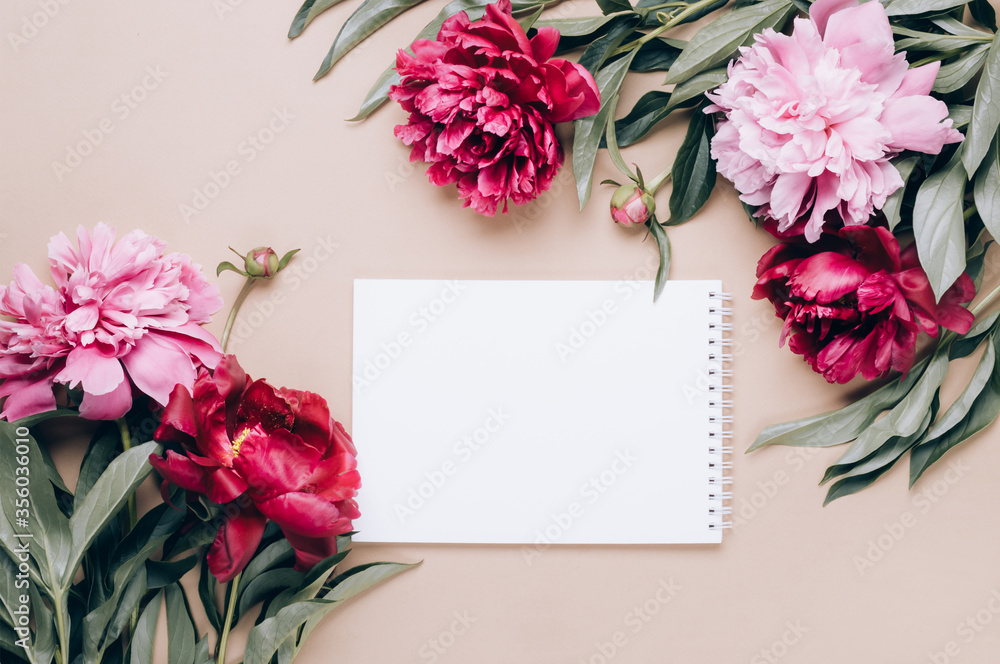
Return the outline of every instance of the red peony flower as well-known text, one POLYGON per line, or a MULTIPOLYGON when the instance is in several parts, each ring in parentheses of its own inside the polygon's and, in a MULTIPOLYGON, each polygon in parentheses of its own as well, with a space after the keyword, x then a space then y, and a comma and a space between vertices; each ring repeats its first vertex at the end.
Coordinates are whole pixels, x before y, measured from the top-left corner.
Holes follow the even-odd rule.
POLYGON ((331 418, 326 400, 312 393, 273 387, 262 380, 252 381, 230 354, 221 361, 213 374, 202 369, 191 393, 181 385, 173 391, 155 439, 184 445, 186 456, 168 449, 165 458, 153 455, 149 461, 169 483, 207 496, 213 503, 228 504, 225 517, 208 554, 209 571, 221 582, 229 581, 245 568, 259 545, 268 519, 278 524, 296 552, 296 568, 304 571, 336 552, 336 536, 352 530, 352 520, 360 516, 354 497, 360 485, 353 443, 341 424, 331 418))
POLYGON ((413 55, 402 50, 397 55, 397 70, 403 81, 390 89, 389 96, 410 113, 409 123, 395 127, 395 135, 412 148, 410 160, 429 162, 428 180, 441 187, 456 182, 465 206, 492 217, 500 205, 506 213, 509 199, 520 206, 548 189, 563 160, 563 151, 553 131, 553 123, 567 122, 596 113, 600 107, 599 91, 589 72, 578 64, 552 57, 560 40, 557 29, 543 26, 531 40, 512 15, 509 0, 487 5, 485 18, 472 22, 463 11, 445 21, 435 40, 417 40, 412 46, 413 55))
POLYGON ((961 303, 970 302, 976 293, 972 279, 964 273, 937 304, 913 243, 901 252, 893 233, 882 227, 846 226, 836 234, 824 234, 816 244, 782 243, 772 248, 759 261, 753 299, 769 299, 784 322, 781 345, 790 334, 789 346, 830 382, 847 383, 859 373, 869 381, 895 370, 906 373, 914 363, 915 345, 921 330, 936 338, 938 324, 962 334, 968 331, 974 318, 961 303))

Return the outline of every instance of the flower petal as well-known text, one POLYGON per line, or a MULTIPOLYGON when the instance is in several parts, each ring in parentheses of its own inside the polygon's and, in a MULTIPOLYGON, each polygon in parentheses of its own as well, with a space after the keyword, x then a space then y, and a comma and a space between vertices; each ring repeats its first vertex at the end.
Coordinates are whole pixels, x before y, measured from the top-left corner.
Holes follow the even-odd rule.
POLYGON ((208 569, 220 583, 227 583, 246 568, 262 539, 267 520, 251 506, 243 508, 225 521, 219 530, 207 556, 208 569))

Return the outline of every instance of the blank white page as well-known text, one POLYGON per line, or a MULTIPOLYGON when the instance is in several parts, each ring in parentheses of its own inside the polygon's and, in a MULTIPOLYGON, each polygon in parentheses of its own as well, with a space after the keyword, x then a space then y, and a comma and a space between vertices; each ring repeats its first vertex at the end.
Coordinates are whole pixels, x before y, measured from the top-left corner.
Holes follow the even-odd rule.
POLYGON ((722 289, 719 281, 670 281, 654 305, 651 282, 540 281, 355 280, 353 430, 362 482, 357 541, 472 543, 708 543, 721 541, 721 531, 710 527, 712 459, 709 422, 713 383, 709 324, 715 320, 710 293, 722 289))

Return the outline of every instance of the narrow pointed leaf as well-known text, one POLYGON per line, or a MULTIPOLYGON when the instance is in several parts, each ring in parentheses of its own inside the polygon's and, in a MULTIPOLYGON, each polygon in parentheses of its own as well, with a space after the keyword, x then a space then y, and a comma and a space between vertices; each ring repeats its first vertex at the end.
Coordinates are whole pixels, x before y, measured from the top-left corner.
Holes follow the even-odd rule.
POLYGON ((659 256, 659 263, 654 285, 654 302, 658 299, 668 279, 671 259, 671 248, 669 239, 663 226, 653 216, 646 222, 657 245, 659 256))
POLYGON ((166 608, 166 621, 168 632, 168 664, 194 664, 196 649, 196 635, 192 619, 182 590, 178 584, 165 587, 164 592, 166 608))
POLYGON ((713 131, 712 119, 696 107, 683 142, 678 151, 672 170, 672 189, 669 203, 670 219, 664 224, 668 226, 678 225, 685 222, 695 215, 708 200, 716 181, 716 167, 711 155, 711 139, 713 131))
POLYGON ((306 0, 296 14, 289 29, 288 38, 293 39, 299 36, 303 31, 318 15, 343 1, 344 0, 306 0))
POLYGON ((918 190, 914 206, 913 227, 919 259, 938 302, 965 269, 966 245, 964 217, 964 199, 966 172, 959 157, 961 150, 940 170, 932 174, 923 182, 918 190))
POLYGON ((152 664, 153 654, 153 646, 162 602, 163 592, 161 591, 155 594, 143 610, 136 625, 136 628, 131 640, 130 664, 152 664))
POLYGON ((993 139, 985 160, 975 178, 973 191, 974 199, 979 215, 990 234, 995 240, 1000 238, 1000 132, 993 139))
POLYGON ((975 173, 990 147, 993 138, 1000 124, 1000 37, 994 37, 992 44, 986 58, 982 74, 976 90, 971 121, 960 151, 966 173, 975 173))
POLYGON ((916 166, 920 161, 920 157, 916 156, 912 156, 900 160, 894 161, 893 165, 897 170, 904 184, 892 194, 887 199, 882 209, 888 221, 888 225, 890 230, 894 229, 899 223, 901 219, 901 209, 907 183, 916 166))

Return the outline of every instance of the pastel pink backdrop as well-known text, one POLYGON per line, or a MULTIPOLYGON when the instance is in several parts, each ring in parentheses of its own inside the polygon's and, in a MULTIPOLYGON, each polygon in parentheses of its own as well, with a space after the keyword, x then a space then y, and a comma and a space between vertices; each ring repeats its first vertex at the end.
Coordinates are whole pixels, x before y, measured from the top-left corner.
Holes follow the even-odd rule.
MULTIPOLYGON (((251 295, 230 345, 250 372, 278 384, 320 392, 350 429, 352 280, 358 277, 616 279, 651 276, 655 249, 640 229, 622 229, 607 218, 611 188, 596 185, 590 206, 579 213, 570 169, 558 176, 553 192, 506 218, 484 219, 461 207, 454 190, 431 187, 391 131, 405 116, 389 106, 361 125, 343 122, 354 114, 370 83, 444 2, 427 2, 373 37, 317 84, 310 81, 338 28, 359 2, 351 0, 322 16, 292 43, 284 35, 300 3, 227 0, 158 3, 6 0, 0 13, 0 277, 6 280, 18 260, 42 271, 50 235, 105 220, 122 232, 141 227, 210 269, 237 247, 303 248, 293 270, 251 295)), ((803 451, 779 448, 734 458, 736 527, 719 546, 555 546, 528 565, 520 546, 357 546, 352 560, 425 561, 421 566, 342 606, 313 634, 298 662, 611 662, 912 663, 936 661, 991 662, 1000 648, 998 553, 1000 545, 994 510, 1000 498, 1000 429, 994 426, 949 456, 908 492, 904 463, 871 489, 823 508, 818 478, 841 450, 803 451)), ((732 188, 720 180, 711 202, 693 221, 668 231, 674 248, 673 279, 720 278, 735 295, 735 447, 742 452, 764 425, 843 405, 857 384, 833 388, 777 343, 779 326, 768 304, 749 300, 756 261, 772 241, 747 221, 732 188)), ((625 154, 651 175, 671 161, 684 130, 673 120, 625 154)), ((629 83, 621 108, 661 81, 658 73, 629 83)), ((555 11, 564 16, 597 13, 589 1, 573 0, 555 11)), ((64 443, 57 456, 69 473, 79 460, 80 448, 64 443)), ((228 305, 239 290, 239 278, 225 273, 218 281, 228 305)), ((615 175, 608 158, 600 156, 596 181, 615 175)), ((628 393, 607 406, 629 417, 628 393)), ((655 343, 644 329, 622 343, 655 343)), ((662 517, 657 506, 649 505, 650 528, 662 517)), ((945 396, 953 399, 961 385, 951 380, 945 396)))

